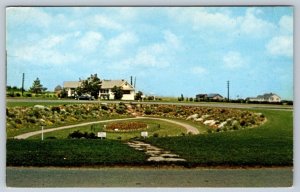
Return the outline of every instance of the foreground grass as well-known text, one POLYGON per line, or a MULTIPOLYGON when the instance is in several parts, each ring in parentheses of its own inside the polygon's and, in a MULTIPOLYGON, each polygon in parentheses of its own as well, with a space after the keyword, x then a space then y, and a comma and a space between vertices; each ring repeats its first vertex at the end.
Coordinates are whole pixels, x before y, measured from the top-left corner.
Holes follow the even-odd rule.
POLYGON ((289 166, 293 165, 293 116, 291 111, 268 111, 266 110, 257 112, 264 112, 269 121, 262 126, 257 128, 226 132, 185 137, 161 138, 150 138, 146 140, 148 142, 166 149, 168 149, 180 155, 193 165, 209 165, 214 166, 218 165, 239 166, 289 166))
POLYGON ((94 140, 79 139, 81 140, 63 139, 65 140, 46 140, 42 141, 38 140, 7 140, 7 166, 79 166, 116 165, 120 164, 125 165, 137 165, 145 161, 146 157, 144 153, 135 150, 131 148, 119 141, 94 139, 94 140))

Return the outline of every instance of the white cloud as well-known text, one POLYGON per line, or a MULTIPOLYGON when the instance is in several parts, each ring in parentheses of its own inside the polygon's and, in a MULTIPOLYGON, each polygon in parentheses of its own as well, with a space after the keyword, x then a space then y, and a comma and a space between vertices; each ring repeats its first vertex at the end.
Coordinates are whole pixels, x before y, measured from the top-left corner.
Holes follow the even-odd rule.
POLYGON ((93 22, 98 26, 102 28, 112 29, 116 30, 120 30, 122 29, 122 25, 105 16, 101 15, 96 15, 92 18, 92 22, 93 22))
POLYGON ((205 67, 200 66, 196 66, 196 67, 191 68, 191 73, 198 75, 201 75, 207 73, 207 69, 203 68, 205 67))
POLYGON ((119 54, 124 51, 125 51, 126 47, 127 47, 130 45, 135 44, 138 40, 135 34, 134 34, 130 32, 125 32, 109 40, 107 44, 107 54, 111 56, 114 56, 119 54))
POLYGON ((255 8, 248 8, 244 17, 239 18, 240 26, 239 33, 240 31, 243 35, 244 34, 255 37, 264 37, 268 35, 274 31, 275 29, 276 31, 276 26, 272 23, 262 19, 257 16, 258 15, 262 13, 263 12, 259 9, 255 8))
POLYGON ((280 30, 281 33, 284 34, 292 34, 293 32, 293 18, 294 17, 285 15, 283 16, 282 16, 279 22, 280 30))
POLYGON ((239 68, 245 65, 246 63, 245 61, 239 52, 231 51, 229 52, 225 55, 224 55, 223 59, 224 65, 226 68, 233 69, 239 68))
POLYGON ((29 24, 41 27, 47 27, 52 21, 52 17, 46 13, 42 10, 37 8, 29 7, 11 7, 7 8, 7 20, 8 18, 10 24, 15 25, 27 25, 29 24))
POLYGON ((159 43, 154 43, 147 46, 145 46, 138 48, 136 52, 132 57, 128 58, 127 58, 112 66, 112 68, 122 70, 127 69, 131 67, 141 67, 158 68, 160 69, 165 68, 171 65, 171 62, 173 58, 171 55, 175 53, 176 53, 177 50, 180 50, 180 45, 181 43, 178 37, 173 33, 169 31, 163 31, 163 37, 164 41, 159 43))
POLYGON ((291 36, 279 36, 272 38, 270 42, 266 45, 267 51, 272 55, 277 56, 281 56, 292 57, 293 55, 293 37, 291 36))
POLYGON ((52 35, 48 37, 43 38, 29 44, 23 45, 21 45, 11 51, 11 55, 15 55, 16 59, 27 62, 31 62, 32 65, 39 65, 50 64, 48 65, 65 64, 70 62, 74 62, 79 57, 69 53, 66 51, 59 50, 59 46, 64 46, 67 41, 70 37, 74 36, 74 34, 70 33, 72 34, 58 35, 52 35))
POLYGON ((209 8, 200 8, 196 7, 198 8, 171 8, 169 12, 169 15, 178 21, 183 23, 190 22, 192 25, 193 29, 198 30, 202 30, 200 29, 207 30, 207 28, 210 28, 217 29, 221 31, 222 31, 235 28, 237 23, 237 19, 231 18, 227 11, 225 12, 209 12, 209 8))
POLYGON ((96 47, 100 44, 99 43, 103 38, 101 34, 101 33, 96 32, 92 31, 87 32, 79 41, 79 44, 78 44, 81 49, 88 51, 95 51, 96 47))

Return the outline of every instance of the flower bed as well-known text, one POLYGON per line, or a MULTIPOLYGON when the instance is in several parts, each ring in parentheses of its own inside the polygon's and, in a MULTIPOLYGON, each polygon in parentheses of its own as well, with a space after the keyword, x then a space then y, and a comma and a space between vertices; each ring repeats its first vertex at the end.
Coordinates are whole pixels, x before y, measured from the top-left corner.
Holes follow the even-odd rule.
POLYGON ((106 126, 104 130, 110 132, 128 132, 132 131, 143 130, 147 128, 147 124, 142 122, 114 122, 116 123, 111 123, 106 126))

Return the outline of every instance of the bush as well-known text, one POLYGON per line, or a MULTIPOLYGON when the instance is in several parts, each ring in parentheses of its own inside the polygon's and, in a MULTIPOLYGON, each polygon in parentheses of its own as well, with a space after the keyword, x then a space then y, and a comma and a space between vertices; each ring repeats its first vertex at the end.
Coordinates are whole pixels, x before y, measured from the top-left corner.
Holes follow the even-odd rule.
POLYGON ((60 107, 56 106, 52 106, 54 107, 51 107, 51 111, 53 112, 57 111, 55 112, 60 113, 61 110, 60 107))
POLYGON ((20 97, 22 95, 20 93, 16 93, 16 97, 20 97))
POLYGON ((28 97, 32 97, 32 94, 30 93, 26 93, 26 95, 24 96, 28 97))
POLYGON ((154 133, 153 136, 154 137, 159 137, 159 134, 158 133, 154 133))
POLYGON ((152 114, 152 110, 148 107, 147 107, 144 112, 146 115, 151 115, 152 114))
POLYGON ((116 110, 117 113, 120 114, 124 114, 126 112, 125 107, 121 106, 119 106, 116 110))

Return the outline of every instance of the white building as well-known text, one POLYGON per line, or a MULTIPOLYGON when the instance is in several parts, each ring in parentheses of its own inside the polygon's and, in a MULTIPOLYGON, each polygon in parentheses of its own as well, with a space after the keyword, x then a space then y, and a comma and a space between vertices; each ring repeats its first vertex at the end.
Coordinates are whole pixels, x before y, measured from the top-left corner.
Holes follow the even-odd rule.
MULTIPOLYGON (((135 92, 135 90, 133 86, 125 80, 102 80, 101 87, 99 93, 99 98, 102 99, 114 99, 114 93, 112 92, 112 88, 116 86, 119 87, 121 87, 123 91, 123 96, 121 100, 134 100, 135 92)), ((79 81, 65 81, 63 84, 63 88, 66 89, 67 93, 68 93, 68 97, 72 97, 76 95, 75 89, 81 85, 81 82, 79 81)))
POLYGON ((276 94, 272 93, 267 93, 263 95, 259 95, 256 97, 249 97, 245 99, 249 101, 265 102, 281 102, 281 98, 276 94))

